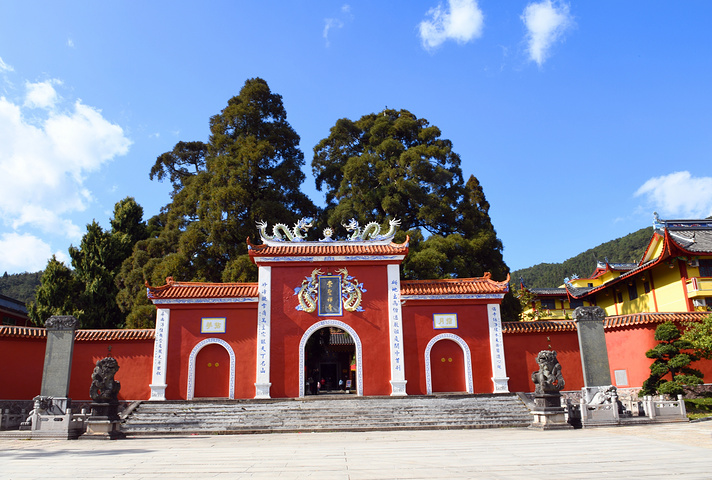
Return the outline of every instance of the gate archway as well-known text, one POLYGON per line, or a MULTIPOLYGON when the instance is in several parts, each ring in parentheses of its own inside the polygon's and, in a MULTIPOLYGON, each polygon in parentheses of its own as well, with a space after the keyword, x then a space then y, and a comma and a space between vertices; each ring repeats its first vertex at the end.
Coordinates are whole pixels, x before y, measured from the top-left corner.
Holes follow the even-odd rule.
POLYGON ((362 351, 362 344, 360 339, 353 328, 343 322, 336 320, 326 320, 315 323, 307 329, 300 340, 299 349, 299 397, 305 397, 305 350, 306 344, 311 335, 320 329, 332 327, 340 329, 348 333, 354 341, 355 346, 356 368, 356 391, 359 396, 363 395, 362 351))

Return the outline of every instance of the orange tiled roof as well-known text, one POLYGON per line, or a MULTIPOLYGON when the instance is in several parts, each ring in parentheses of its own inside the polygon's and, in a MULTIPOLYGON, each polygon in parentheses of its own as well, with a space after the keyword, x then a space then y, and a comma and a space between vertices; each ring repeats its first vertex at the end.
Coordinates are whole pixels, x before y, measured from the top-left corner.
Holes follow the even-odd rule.
MULTIPOLYGON (((677 322, 688 321, 700 321, 711 313, 708 312, 668 312, 664 313, 643 313, 612 316, 604 318, 604 329, 611 329, 620 327, 661 323, 669 321, 677 322)), ((572 331, 576 331, 576 325, 574 320, 563 320, 561 321, 508 322, 502 322, 502 329, 503 333, 511 334, 526 333, 538 333, 572 331)))
POLYGON ((109 330, 77 330, 75 340, 80 341, 107 341, 130 340, 155 340, 155 329, 111 329, 109 330))
POLYGON ((401 281, 401 295, 459 295, 482 294, 500 294, 508 292, 509 277, 504 282, 497 282, 492 280, 490 274, 486 273, 484 277, 474 278, 452 279, 420 280, 401 281))
POLYGON ((151 287, 147 285, 149 299, 154 300, 200 299, 255 298, 258 296, 258 290, 257 283, 211 283, 189 282, 174 282, 172 278, 168 277, 165 285, 157 287, 151 287))
POLYGON ((711 313, 708 312, 668 312, 664 313, 642 313, 622 315, 606 317, 604 321, 604 328, 613 328, 617 327, 655 323, 663 323, 669 321, 677 322, 688 321, 700 321, 711 313))
POLYGON ((366 256, 406 255, 408 251, 408 239, 402 244, 391 243, 389 244, 373 244, 357 242, 352 243, 344 242, 325 243, 307 242, 284 242, 284 245, 273 246, 267 245, 252 245, 248 238, 248 246, 249 254, 252 259, 256 257, 292 257, 315 256, 351 256, 355 255, 366 256))
MULTIPOLYGON (((107 341, 130 340, 154 340, 155 336, 155 329, 107 329, 103 330, 76 330, 75 341, 107 341)), ((17 337, 46 338, 46 328, 30 327, 8 326, 0 326, 0 337, 17 337)))
POLYGON ((14 326, 10 326, 4 325, 0 327, 0 337, 23 337, 46 338, 46 330, 43 328, 32 327, 14 326))
POLYGON ((522 322, 502 322, 502 332, 506 334, 531 333, 564 332, 567 331, 576 331, 575 321, 567 320, 562 321, 544 321, 522 322))

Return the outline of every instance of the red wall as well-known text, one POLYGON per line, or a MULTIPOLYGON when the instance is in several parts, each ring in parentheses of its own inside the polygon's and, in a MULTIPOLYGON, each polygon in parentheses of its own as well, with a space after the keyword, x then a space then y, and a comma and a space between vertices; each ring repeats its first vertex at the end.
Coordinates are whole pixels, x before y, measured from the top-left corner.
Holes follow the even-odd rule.
POLYGON ((541 350, 556 350, 558 360, 562 367, 562 373, 565 383, 565 390, 577 390, 583 388, 583 377, 578 342, 577 331, 570 332, 524 333, 505 333, 503 337, 507 374, 509 378, 509 391, 533 392, 535 387, 531 379, 531 374, 539 369, 535 358, 541 350))
MULTIPOLYGON (((230 344, 236 355, 236 398, 254 398, 256 321, 255 304, 235 304, 227 308, 204 305, 189 307, 173 306, 170 321, 167 399, 186 398, 188 358, 193 347, 204 338, 218 337, 230 344), (227 317, 226 334, 200 335, 200 317, 227 317)), ((439 333, 451 332, 467 339, 472 354, 475 393, 492 392, 488 331, 485 306, 443 305, 418 305, 412 300, 404 305, 405 369, 408 394, 425 394, 424 352, 428 341, 439 333), (433 330, 432 313, 458 313, 459 330, 433 330)), ((121 382, 120 400, 145 400, 149 398, 152 366, 153 340, 128 340, 124 341, 75 341, 69 397, 76 401, 88 401, 91 376, 96 361, 108 355, 108 346, 121 367, 115 378, 121 382)), ((503 334, 510 391, 534 391, 531 374, 538 369, 535 359, 538 352, 547 349, 557 349, 567 390, 576 390, 584 386, 576 331, 543 333, 503 334)), ((385 299, 364 293, 364 306, 370 314, 345 312, 344 317, 336 317, 354 328, 363 342, 365 395, 390 395, 390 356, 387 327, 376 319, 388 316, 380 304, 385 299)), ((0 343, 0 400, 31 399, 40 393, 46 341, 42 338, 2 336, 0 343)), ((327 318, 295 311, 290 320, 285 315, 278 321, 273 310, 272 397, 298 396, 298 347, 302 331, 317 321, 327 318)), ((615 370, 626 369, 631 387, 639 387, 648 376, 650 362, 643 354, 656 343, 653 337, 656 324, 605 330, 612 381, 615 370)), ((283 280, 281 300, 275 299, 284 313, 295 306, 296 296, 285 288, 294 284, 293 278, 283 280)), ((386 280, 371 275, 367 269, 360 272, 355 268, 354 273, 367 289, 382 290, 377 284, 386 280)), ((712 361, 697 361, 693 366, 703 371, 707 383, 712 383, 712 361)), ((219 385, 207 386, 225 389, 217 375, 219 385)), ((293 277, 299 278, 302 272, 293 272, 293 277)))
MULTIPOLYGON (((69 397, 76 401, 90 401, 89 391, 91 383, 91 375, 97 361, 108 355, 108 345, 112 346, 111 355, 118 360, 120 368, 115 377, 121 384, 119 400, 135 400, 148 399, 150 394, 149 386, 152 364, 153 340, 105 341, 75 341, 70 381, 69 397)), ((46 344, 46 338, 18 337, 0 337, 0 400, 28 400, 40 394, 46 344)))
MULTIPOLYGON (((188 365, 190 355, 194 347, 201 341, 207 338, 218 338, 224 340, 233 349, 236 361, 235 370, 235 398, 254 398, 255 394, 257 313, 256 303, 234 304, 187 304, 172 305, 170 310, 166 379, 166 399, 187 399, 188 365), (226 332, 222 334, 211 333, 207 334, 200 333, 202 317, 211 317, 226 318, 226 332)), ((217 375, 213 377, 196 379, 202 383, 201 387, 211 391, 224 389, 224 385, 211 385, 211 382, 221 382, 225 377, 217 375)), ((202 369, 196 368, 198 375, 202 369)))
POLYGON ((46 342, 45 338, 11 337, 0 337, 0 399, 7 400, 28 400, 40 394, 46 342))
POLYGON ((109 355, 108 345, 112 347, 110 355, 118 361, 119 369, 114 378, 122 384, 118 396, 119 400, 144 400, 150 398, 150 385, 153 357, 154 340, 128 340, 126 341, 75 341, 72 363, 69 397, 74 401, 90 401, 89 393, 92 380, 91 376, 97 361, 109 355))
POLYGON ((406 392, 411 395, 426 395, 425 350, 430 340, 441 333, 453 333, 467 342, 472 357, 473 387, 475 393, 491 393, 494 388, 492 381, 492 371, 489 341, 489 330, 486 304, 475 305, 452 301, 448 302, 418 301, 408 300, 403 308, 403 328, 404 332, 406 392), (433 317, 434 313, 457 313, 458 329, 433 329, 433 317))

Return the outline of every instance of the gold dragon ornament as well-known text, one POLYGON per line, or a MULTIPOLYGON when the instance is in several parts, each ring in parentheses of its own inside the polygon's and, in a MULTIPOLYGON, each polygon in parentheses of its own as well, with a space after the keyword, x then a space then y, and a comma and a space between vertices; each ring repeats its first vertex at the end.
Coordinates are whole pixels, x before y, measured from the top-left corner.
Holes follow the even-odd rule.
MULTIPOLYGON (((348 311, 364 311, 361 306, 362 296, 362 292, 367 292, 362 283, 359 283, 358 280, 349 274, 347 268, 342 268, 335 271, 342 276, 341 287, 341 295, 343 299, 343 308, 348 311)), ((311 313, 315 311, 317 307, 318 289, 318 276, 324 273, 318 269, 314 269, 311 274, 303 280, 301 286, 294 289, 295 294, 298 298, 299 304, 296 309, 311 313)))

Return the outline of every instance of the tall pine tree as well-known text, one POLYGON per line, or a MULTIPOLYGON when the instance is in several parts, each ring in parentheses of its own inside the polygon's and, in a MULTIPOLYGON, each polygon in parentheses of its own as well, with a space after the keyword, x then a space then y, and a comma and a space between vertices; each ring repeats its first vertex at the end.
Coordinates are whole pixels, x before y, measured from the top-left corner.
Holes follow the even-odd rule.
MULTIPOLYGON (((357 121, 339 119, 328 137, 320 141, 314 149, 312 167, 318 189, 324 191, 327 203, 322 222, 334 228, 354 217, 361 222, 376 221, 384 223, 388 216, 399 218, 405 230, 395 238, 402 242, 406 233, 411 237, 410 253, 402 265, 404 278, 416 279, 482 276, 487 271, 497 280, 504 280, 509 271, 502 257, 503 245, 497 237, 489 215, 489 206, 480 183, 473 175, 464 183, 460 163, 460 157, 453 151, 451 141, 441 138, 441 130, 406 110, 387 109, 379 113, 366 115, 357 121)), ((508 294, 503 305, 503 318, 515 320, 520 309, 519 303, 508 294)))
POLYGON ((158 235, 136 244, 132 256, 125 262, 118 279, 121 289, 119 302, 128 314, 128 325, 147 326, 153 323, 153 309, 141 296, 145 296, 144 281, 160 285, 168 275, 186 281, 255 281, 258 273, 247 254, 246 238, 257 236, 256 222, 262 220, 292 223, 303 217, 313 217, 317 210, 309 198, 299 190, 305 177, 300 168, 304 165, 304 157, 299 147, 299 137, 288 123, 281 96, 272 92, 264 79, 254 78, 246 81, 239 94, 229 100, 227 106, 218 114, 210 118, 210 137, 207 143, 180 142, 173 150, 158 157, 150 175, 158 180, 169 179, 173 185, 172 201, 163 210, 160 221, 161 227, 158 235))

